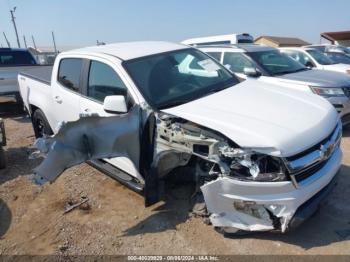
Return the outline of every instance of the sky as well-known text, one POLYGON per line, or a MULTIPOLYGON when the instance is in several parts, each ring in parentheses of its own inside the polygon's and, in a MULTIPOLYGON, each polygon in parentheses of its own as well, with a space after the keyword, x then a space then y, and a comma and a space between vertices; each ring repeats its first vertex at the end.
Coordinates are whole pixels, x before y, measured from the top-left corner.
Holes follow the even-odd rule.
POLYGON ((72 47, 95 45, 97 40, 109 43, 125 41, 152 40, 161 40, 177 42, 194 37, 235 33, 249 33, 256 37, 263 35, 298 37, 312 43, 320 43, 320 32, 350 30, 350 0, 247 0, 152 0, 0 0, 0 46, 7 46, 2 32, 5 32, 12 46, 17 46, 9 9, 17 7, 15 14, 20 40, 23 47, 23 35, 25 35, 28 43, 32 45, 31 34, 35 37, 36 46, 52 46, 52 40, 51 31, 54 31, 57 45, 61 47, 67 46, 72 47))

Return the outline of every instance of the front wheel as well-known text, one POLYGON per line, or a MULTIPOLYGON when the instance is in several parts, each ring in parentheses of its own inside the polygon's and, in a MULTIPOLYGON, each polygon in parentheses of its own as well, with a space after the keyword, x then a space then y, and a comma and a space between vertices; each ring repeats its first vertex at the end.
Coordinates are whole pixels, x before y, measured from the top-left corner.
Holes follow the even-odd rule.
POLYGON ((0 146, 0 169, 4 169, 6 166, 6 158, 4 150, 2 146, 0 146))
POLYGON ((53 132, 43 112, 39 109, 37 109, 34 113, 32 117, 32 120, 35 136, 37 138, 43 137, 45 135, 52 135, 53 133, 53 132))

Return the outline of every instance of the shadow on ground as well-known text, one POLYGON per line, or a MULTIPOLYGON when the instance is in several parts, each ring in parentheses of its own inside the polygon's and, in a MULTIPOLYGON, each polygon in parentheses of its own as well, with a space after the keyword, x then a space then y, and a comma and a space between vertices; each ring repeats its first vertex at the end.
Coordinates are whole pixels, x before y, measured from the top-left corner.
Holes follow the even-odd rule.
POLYGON ((19 176, 28 175, 32 174, 34 168, 40 164, 42 160, 41 158, 35 159, 29 159, 29 156, 33 150, 25 147, 20 147, 18 148, 7 148, 5 152, 6 157, 7 161, 7 167, 0 170, 0 184, 13 179, 19 176))
POLYGON ((3 118, 12 117, 16 117, 24 115, 26 113, 23 111, 23 107, 21 104, 15 103, 17 102, 13 99, 9 97, 0 97, 0 117, 3 118))
POLYGON ((177 183, 175 184, 167 185, 164 196, 163 204, 162 204, 151 211, 156 212, 134 226, 126 230, 123 235, 126 236, 131 236, 148 233, 154 233, 163 232, 169 230, 175 230, 177 225, 185 222, 189 217, 190 212, 192 209, 191 196, 194 191, 194 185, 186 183, 177 183))
MULTIPOLYGON (((328 246, 333 243, 350 240, 350 207, 347 205, 350 198, 350 181, 348 177, 350 173, 350 167, 343 165, 340 172, 337 185, 320 207, 319 211, 314 214, 310 219, 306 221, 298 228, 293 231, 284 234, 280 233, 267 232, 263 233, 252 233, 242 236, 227 235, 218 237, 226 237, 225 241, 229 241, 232 239, 251 239, 251 238, 284 242, 288 244, 298 246, 306 250, 316 247, 328 246), (346 234, 349 230, 349 235, 346 234)), ((193 191, 193 187, 178 184, 171 187, 166 196, 164 204, 154 209, 155 213, 124 232, 124 236, 132 236, 147 233, 154 233, 163 232, 169 230, 175 230, 177 225, 183 223, 187 220, 192 209, 191 198, 193 191)))
POLYGON ((11 212, 9 208, 5 202, 1 199, 0 200, 0 238, 2 238, 8 230, 11 224, 12 216, 11 212))

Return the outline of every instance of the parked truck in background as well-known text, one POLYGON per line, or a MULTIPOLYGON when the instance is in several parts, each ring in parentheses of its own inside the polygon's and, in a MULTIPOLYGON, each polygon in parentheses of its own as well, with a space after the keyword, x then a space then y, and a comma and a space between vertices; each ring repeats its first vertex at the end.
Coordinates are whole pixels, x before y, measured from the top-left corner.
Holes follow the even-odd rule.
POLYGON ((35 69, 36 71, 40 68, 45 67, 39 65, 36 60, 33 56, 27 49, 11 48, 0 48, 0 96, 13 96, 16 98, 17 102, 21 103, 21 98, 19 93, 18 82, 17 77, 19 72, 26 72, 35 69))
POLYGON ((36 137, 55 134, 37 141, 38 148, 48 156, 35 171, 36 183, 52 182, 67 168, 87 160, 102 171, 144 195, 146 206, 160 201, 161 184, 165 177, 184 175, 196 184, 196 194, 202 194, 206 208, 201 209, 203 215, 209 217, 212 224, 224 232, 235 233, 242 231, 261 231, 278 230, 284 232, 297 226, 314 212, 334 185, 342 158, 340 143, 342 128, 337 112, 324 98, 292 89, 282 89, 275 85, 252 80, 241 82, 228 70, 218 62, 203 52, 185 45, 163 42, 133 42, 85 48, 58 54, 51 74, 40 77, 22 73, 18 76, 21 95, 32 120, 36 137))

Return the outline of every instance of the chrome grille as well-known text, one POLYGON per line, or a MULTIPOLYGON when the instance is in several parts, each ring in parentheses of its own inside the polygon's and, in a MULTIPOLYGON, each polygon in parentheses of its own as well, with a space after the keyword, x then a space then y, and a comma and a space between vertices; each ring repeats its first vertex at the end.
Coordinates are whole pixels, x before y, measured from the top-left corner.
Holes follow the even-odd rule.
POLYGON ((327 137, 317 144, 306 150, 294 156, 283 158, 291 178, 295 185, 311 176, 321 169, 327 162, 332 155, 336 148, 339 147, 340 142, 342 133, 342 126, 340 122, 339 122, 333 131, 327 137))

